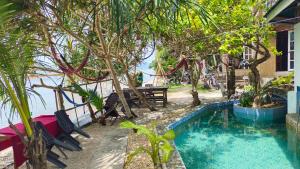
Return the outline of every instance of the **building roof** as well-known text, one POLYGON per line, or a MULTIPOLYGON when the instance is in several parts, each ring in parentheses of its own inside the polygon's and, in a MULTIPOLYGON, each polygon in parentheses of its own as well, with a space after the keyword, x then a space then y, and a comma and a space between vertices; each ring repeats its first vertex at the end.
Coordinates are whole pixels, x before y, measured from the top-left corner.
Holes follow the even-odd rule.
POLYGON ((295 11, 297 8, 297 2, 299 2, 299 0, 278 0, 268 11, 265 16, 269 22, 272 22, 284 19, 294 18, 296 13, 295 11))

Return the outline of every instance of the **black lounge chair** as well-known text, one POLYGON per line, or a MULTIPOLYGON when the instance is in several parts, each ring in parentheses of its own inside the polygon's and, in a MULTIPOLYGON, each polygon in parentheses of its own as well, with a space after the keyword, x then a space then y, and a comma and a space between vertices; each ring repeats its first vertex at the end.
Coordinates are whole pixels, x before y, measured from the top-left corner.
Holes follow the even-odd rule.
POLYGON ((64 164, 64 163, 59 160, 58 159, 59 157, 60 156, 50 150, 55 146, 65 157, 66 158, 68 158, 61 148, 66 149, 71 151, 75 151, 76 149, 70 145, 59 140, 58 140, 52 136, 41 122, 35 122, 34 125, 35 132, 37 137, 40 132, 41 132, 43 140, 46 145, 47 155, 47 160, 55 165, 60 168, 64 168, 68 166, 64 164))
POLYGON ((69 118, 65 111, 66 110, 58 110, 60 111, 56 111, 55 114, 58 124, 62 130, 63 131, 59 138, 63 139, 73 146, 77 148, 78 149, 82 149, 80 146, 80 142, 76 140, 76 139, 71 136, 71 133, 75 132, 87 138, 90 138, 90 136, 85 132, 75 125, 72 122, 69 118))
MULTIPOLYGON (((110 117, 115 119, 113 121, 112 119, 111 126, 117 119, 117 118, 121 117, 117 110, 116 109, 118 105, 119 101, 119 97, 117 93, 114 92, 110 94, 105 102, 104 108, 105 112, 100 118, 100 121, 99 121, 102 125, 106 125, 106 121, 105 120, 110 117)), ((134 105, 138 107, 139 107, 132 99, 129 93, 127 92, 123 92, 126 100, 129 106, 130 110, 131 110, 132 106, 134 105)), ((121 111, 125 114, 125 109, 122 105, 121 111)), ((131 111, 132 112, 133 116, 137 117, 138 116, 131 111)))
POLYGON ((106 125, 106 124, 105 120, 109 117, 115 118, 114 122, 113 120, 111 124, 111 125, 115 122, 118 117, 120 117, 120 116, 117 110, 116 111, 117 104, 118 106, 119 96, 118 97, 117 93, 114 92, 112 93, 111 93, 108 97, 105 102, 105 104, 103 108, 104 108, 105 112, 102 116, 101 118, 100 116, 100 122, 102 125, 106 125))

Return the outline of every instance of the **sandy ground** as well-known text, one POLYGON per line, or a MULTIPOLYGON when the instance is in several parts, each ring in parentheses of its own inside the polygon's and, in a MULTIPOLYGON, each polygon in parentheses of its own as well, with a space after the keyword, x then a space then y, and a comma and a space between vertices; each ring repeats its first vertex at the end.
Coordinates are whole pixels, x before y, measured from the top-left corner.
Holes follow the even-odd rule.
MULTIPOLYGON (((120 169, 124 168, 128 169, 152 169, 153 167, 150 157, 145 154, 140 155, 133 159, 131 163, 128 164, 124 167, 126 159, 126 157, 131 151, 140 146, 148 146, 149 144, 145 138, 135 134, 130 130, 120 129, 119 124, 120 120, 113 125, 111 127, 109 121, 107 126, 102 126, 98 124, 93 124, 84 128, 84 130, 91 135, 91 138, 87 139, 80 136, 77 137, 81 144, 84 150, 77 152, 73 152, 65 151, 68 157, 66 160, 62 155, 60 160, 69 166, 66 168, 75 169, 120 169)), ((185 107, 191 105, 192 99, 189 89, 181 89, 174 92, 168 92, 168 105, 166 108, 158 107, 158 111, 152 112, 146 109, 134 109, 134 112, 140 117, 136 119, 137 123, 146 124, 153 120, 159 120, 162 122, 168 123, 170 118, 173 118, 176 112, 185 112, 185 107)), ((199 93, 199 96, 202 102, 207 102, 214 100, 221 99, 222 96, 220 91, 211 91, 206 93, 199 93)), ((10 164, 13 162, 12 151, 13 150, 9 149, 4 151, 0 152, 0 169, 5 168, 3 164, 10 164)), ((56 168, 56 167, 49 163, 49 168, 56 168)), ((11 164, 8 168, 14 168, 11 164)), ((57 150, 53 150, 59 154, 60 154, 57 150)))

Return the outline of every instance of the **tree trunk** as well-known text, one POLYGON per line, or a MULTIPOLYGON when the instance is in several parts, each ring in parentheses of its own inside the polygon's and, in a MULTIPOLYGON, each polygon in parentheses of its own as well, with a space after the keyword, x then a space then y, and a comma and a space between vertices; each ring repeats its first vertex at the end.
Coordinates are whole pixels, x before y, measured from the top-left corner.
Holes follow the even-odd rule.
POLYGON ((254 77, 249 79, 252 81, 251 83, 253 86, 256 94, 258 94, 259 91, 261 87, 260 80, 260 74, 257 68, 257 65, 254 64, 250 66, 250 69, 253 76, 254 77))
POLYGON ((114 68, 112 64, 111 58, 109 57, 105 59, 108 66, 111 72, 111 75, 113 79, 113 81, 115 88, 116 92, 118 95, 125 110, 125 114, 128 118, 132 118, 133 116, 128 105, 124 95, 121 88, 119 81, 117 77, 117 75, 114 68))
MULTIPOLYGON (((87 104, 86 104, 88 108, 90 113, 90 117, 91 117, 93 123, 96 122, 97 122, 97 117, 96 119, 95 113, 89 101, 87 104)), ((82 101, 83 103, 86 102, 86 98, 84 97, 82 97, 82 101)))
POLYGON ((58 88, 57 93, 58 99, 57 97, 59 105, 58 108, 59 106, 59 110, 65 110, 64 103, 64 101, 61 89, 62 87, 63 86, 59 86, 59 90, 58 88))
POLYGON ((38 137, 32 137, 28 140, 27 145, 26 155, 27 155, 29 159, 29 163, 30 163, 33 169, 47 169, 47 162, 46 153, 46 149, 45 145, 43 141, 42 135, 43 134, 39 133, 38 137))
POLYGON ((97 119, 95 115, 95 112, 94 112, 90 103, 87 103, 87 106, 89 110, 91 119, 92 119, 92 122, 97 122, 97 119))
POLYGON ((195 90, 193 90, 192 93, 193 99, 192 106, 195 106, 193 107, 200 105, 201 103, 201 102, 198 96, 198 92, 195 90))
POLYGON ((236 90, 235 82, 236 84, 235 77, 235 70, 234 66, 228 66, 227 75, 227 90, 228 94, 227 96, 229 100, 231 96, 235 94, 235 88, 236 90))
POLYGON ((148 109, 149 108, 152 112, 153 111, 157 110, 151 105, 150 105, 145 97, 141 92, 137 90, 135 86, 134 86, 131 78, 128 72, 129 71, 125 71, 126 76, 128 80, 128 84, 131 89, 133 90, 134 94, 136 94, 140 101, 141 99, 142 103, 144 103, 148 109))
POLYGON ((192 89, 191 93, 193 98, 192 106, 197 106, 201 104, 201 102, 198 96, 197 87, 200 75, 200 72, 195 71, 193 70, 195 65, 195 62, 193 61, 189 61, 189 66, 190 78, 192 85, 192 89))

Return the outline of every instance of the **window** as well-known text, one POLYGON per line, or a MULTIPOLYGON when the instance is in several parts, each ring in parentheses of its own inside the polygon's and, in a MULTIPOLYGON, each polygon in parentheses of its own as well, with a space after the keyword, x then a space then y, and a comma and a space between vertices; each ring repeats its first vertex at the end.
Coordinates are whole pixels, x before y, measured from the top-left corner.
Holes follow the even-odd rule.
POLYGON ((237 69, 249 69, 249 60, 251 60, 251 59, 255 53, 251 48, 244 46, 244 50, 241 54, 239 58, 240 59, 236 58, 229 57, 228 60, 229 58, 228 62, 230 66, 234 66, 236 70, 237 69))
POLYGON ((253 53, 254 53, 252 49, 248 47, 245 46, 244 49, 243 58, 244 60, 248 60, 253 57, 253 53))
POLYGON ((254 51, 250 48, 245 46, 244 48, 243 57, 243 58, 240 63, 239 66, 240 69, 249 69, 249 60, 253 57, 254 51))
POLYGON ((294 66, 295 58, 294 60, 295 55, 295 51, 294 46, 295 48, 294 39, 294 31, 289 31, 288 50, 288 69, 289 71, 293 71, 294 70, 294 66))

